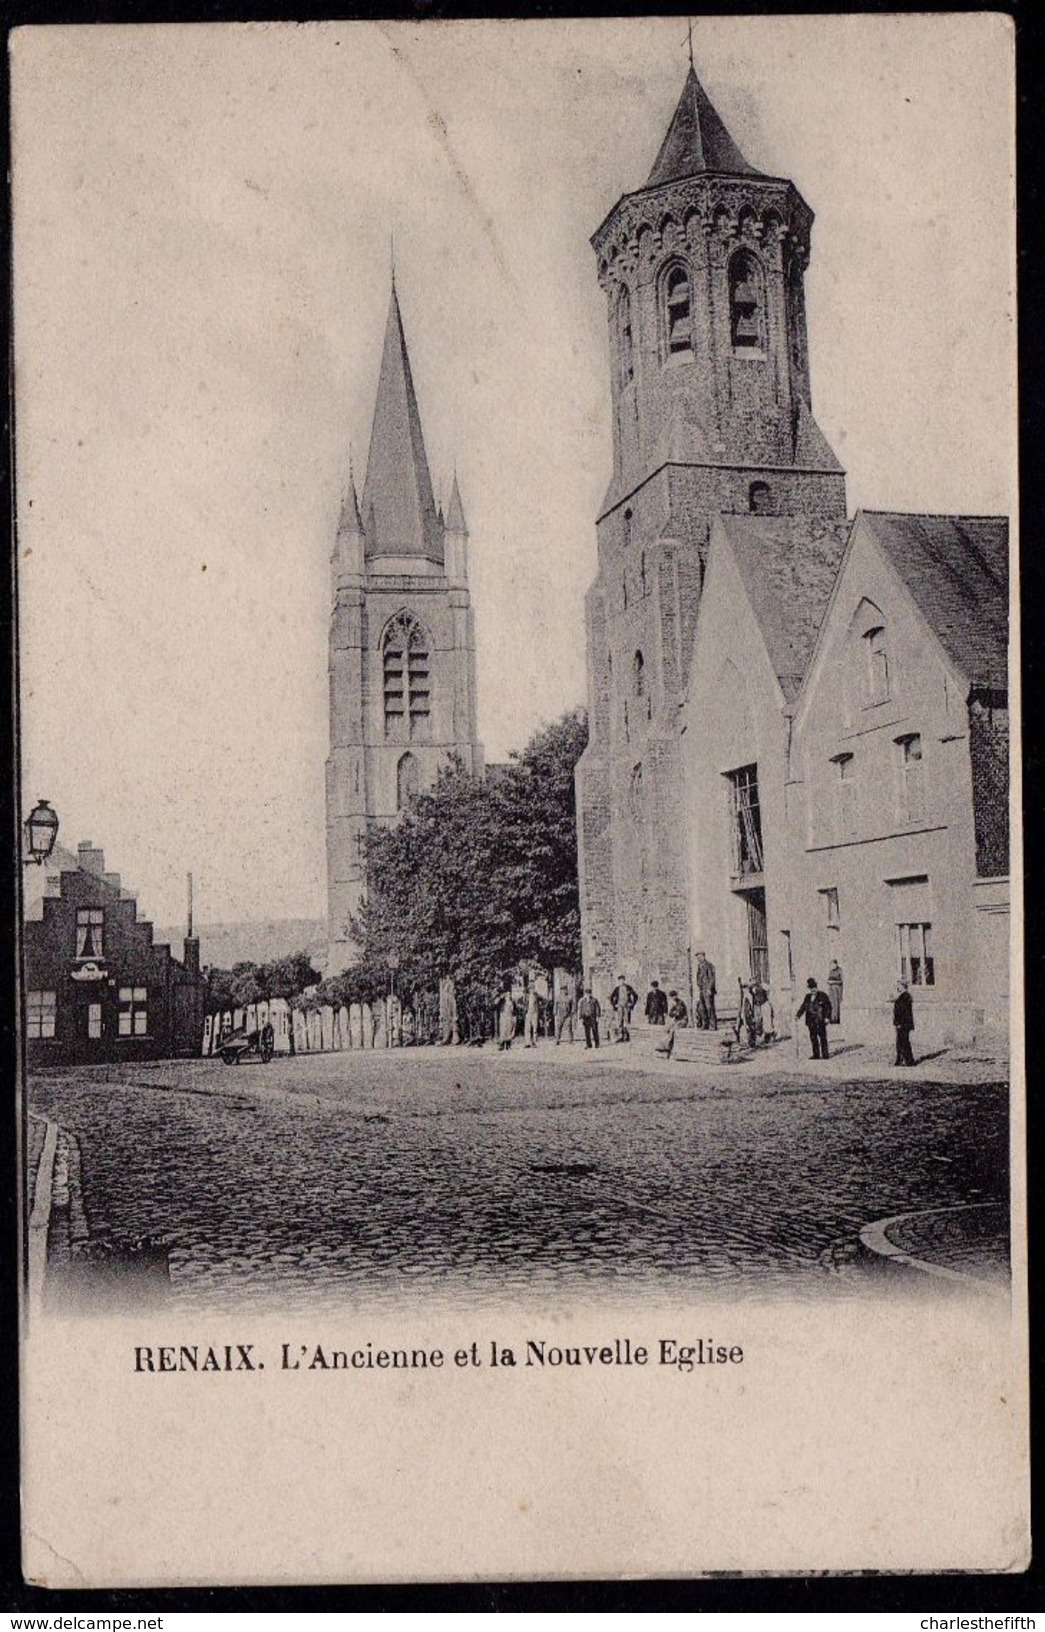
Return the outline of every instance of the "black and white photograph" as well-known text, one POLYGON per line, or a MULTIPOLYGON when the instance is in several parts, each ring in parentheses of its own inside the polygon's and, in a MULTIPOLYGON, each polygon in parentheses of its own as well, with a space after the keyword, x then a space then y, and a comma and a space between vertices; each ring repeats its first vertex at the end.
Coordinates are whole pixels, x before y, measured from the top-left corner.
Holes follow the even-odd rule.
POLYGON ((42 1586, 615 1574, 1025 1568, 1028 1544, 1018 658, 1013 35, 1007 17, 989 14, 23 27, 11 39, 20 810, 25 1574, 42 1586), (251 1478, 254 1521, 226 1513, 221 1492, 251 1478), (575 1509, 586 1487, 603 1488, 609 1515, 575 1509), (105 1516, 117 1500, 135 1504, 119 1535, 105 1516), (344 1456, 358 1478, 329 1508, 344 1456))

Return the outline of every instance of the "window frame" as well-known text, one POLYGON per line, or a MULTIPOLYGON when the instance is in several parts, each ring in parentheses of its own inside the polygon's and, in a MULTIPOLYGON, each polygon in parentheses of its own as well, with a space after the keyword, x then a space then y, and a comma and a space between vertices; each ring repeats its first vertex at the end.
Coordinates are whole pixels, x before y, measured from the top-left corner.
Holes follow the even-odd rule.
POLYGON ((677 365, 694 359, 694 297, 692 269, 683 257, 673 256, 662 269, 659 281, 659 305, 662 361, 667 365, 677 365), (688 336, 683 344, 673 345, 673 331, 672 306, 681 307, 682 301, 672 301, 670 297, 673 292, 684 287, 686 293, 684 318, 677 320, 688 324, 688 336))
POLYGON ((74 956, 77 961, 88 962, 97 961, 105 957, 105 909, 89 905, 77 907, 75 929, 74 956), (88 945, 96 941, 97 945, 91 950, 87 949, 88 945))
POLYGON ((26 991, 26 1040, 53 1040, 56 1035, 57 1003, 57 990, 40 989, 26 991))
POLYGON ((899 921, 896 926, 899 978, 907 982, 908 986, 924 990, 937 989, 936 972, 936 957, 932 947, 932 921, 899 921))
POLYGON ((148 1036, 148 1015, 149 1005, 148 986, 132 986, 118 987, 117 1040, 126 1041, 148 1036))

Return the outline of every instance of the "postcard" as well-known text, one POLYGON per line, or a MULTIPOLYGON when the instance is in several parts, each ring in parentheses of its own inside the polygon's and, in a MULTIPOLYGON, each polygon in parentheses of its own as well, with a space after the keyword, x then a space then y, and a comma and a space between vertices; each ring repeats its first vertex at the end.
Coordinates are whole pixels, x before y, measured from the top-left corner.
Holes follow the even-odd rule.
POLYGON ((25 1579, 54 1588, 1025 1570, 1029 1557, 1015 389, 1014 43, 1007 17, 972 14, 22 27, 11 36, 22 876, 22 1433, 25 1579))

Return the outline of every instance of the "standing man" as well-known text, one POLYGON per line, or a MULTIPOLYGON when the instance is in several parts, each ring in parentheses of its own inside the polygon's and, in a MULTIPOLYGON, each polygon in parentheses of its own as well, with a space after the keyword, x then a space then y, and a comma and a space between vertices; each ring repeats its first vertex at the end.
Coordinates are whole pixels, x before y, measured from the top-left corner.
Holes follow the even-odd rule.
POLYGON ((807 980, 807 990, 795 1019, 804 1018, 808 1029, 812 1052, 811 1057, 815 1060, 827 1060, 829 1056, 826 1028, 826 1021, 830 1011, 830 1000, 827 995, 819 990, 816 980, 811 977, 807 980))
POLYGON ((645 1014, 648 1025, 661 1026, 665 1023, 668 1010, 668 999, 666 994, 660 989, 658 981, 653 979, 645 1003, 645 1014))
POLYGON ((562 1042, 564 1031, 568 1031, 567 1041, 572 1044, 574 1040, 574 999, 572 991, 567 988, 563 988, 556 999, 555 1008, 556 1046, 562 1042))
POLYGON ((910 1038, 914 1027, 913 1002, 906 981, 901 980, 898 984, 893 1007, 893 1020, 896 1036, 896 1054, 895 1065, 900 1066, 914 1066, 915 1062, 912 1051, 910 1038))
POLYGON ((697 953, 695 976, 698 993, 698 1002, 697 1025, 703 1029, 717 1029, 717 1017, 715 1004, 716 992, 716 972, 714 966, 707 957, 704 951, 697 953))
POLYGON ((578 1014, 582 1022, 585 1036, 585 1046, 599 1048, 599 1019, 601 1012, 600 1004, 588 986, 578 1004, 578 1014))
POLYGON ((828 989, 831 1005, 831 1023, 836 1024, 840 1023, 841 1007, 843 992, 843 976, 841 968, 836 959, 832 959, 828 974, 828 989))
POLYGON ((617 1019, 619 1039, 622 1043, 630 1042, 630 1033, 629 1026, 631 1014, 638 1000, 638 995, 622 974, 611 995, 611 1003, 617 1019))
POLYGON ((538 995, 535 986, 531 985, 528 989, 524 1021, 525 1048, 536 1048, 537 1042, 540 1008, 538 995))

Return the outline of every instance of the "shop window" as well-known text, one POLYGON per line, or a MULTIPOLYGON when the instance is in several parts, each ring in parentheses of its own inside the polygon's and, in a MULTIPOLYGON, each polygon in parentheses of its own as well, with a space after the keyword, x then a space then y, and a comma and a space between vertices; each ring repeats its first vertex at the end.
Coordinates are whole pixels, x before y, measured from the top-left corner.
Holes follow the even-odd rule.
POLYGON ((28 991, 26 998, 27 1038, 32 1039, 45 1039, 54 1038, 56 1033, 56 1018, 57 994, 53 991, 28 991))
POLYGON ((77 912, 76 925, 76 944, 75 957, 88 960, 97 960, 103 956, 103 948, 104 910, 95 908, 79 908, 77 912))
POLYGON ((146 987, 121 987, 118 991, 119 1006, 118 1019, 118 1037, 142 1036, 147 1034, 148 999, 146 987))

